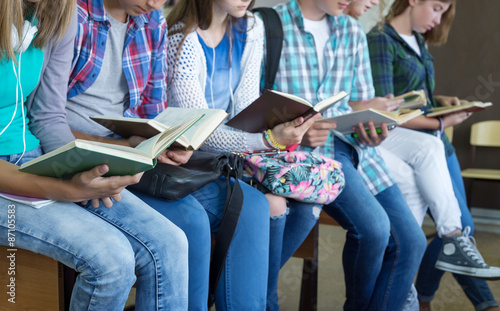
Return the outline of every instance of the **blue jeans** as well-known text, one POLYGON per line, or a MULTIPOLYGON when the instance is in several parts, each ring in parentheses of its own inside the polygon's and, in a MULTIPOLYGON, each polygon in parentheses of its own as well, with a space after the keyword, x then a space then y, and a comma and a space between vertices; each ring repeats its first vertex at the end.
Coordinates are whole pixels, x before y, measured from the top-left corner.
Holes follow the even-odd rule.
POLYGON ((334 158, 343 164, 342 169, 345 175, 346 185, 343 191, 334 202, 324 207, 325 211, 336 220, 347 232, 346 241, 343 253, 343 261, 346 289, 346 301, 344 305, 344 310, 399 310, 403 307, 419 265, 426 246, 426 239, 420 227, 417 223, 408 207, 402 194, 397 186, 393 185, 375 196, 369 191, 357 169, 358 155, 351 146, 336 138, 334 158))
POLYGON ((278 299, 278 287, 279 271, 300 246, 306 238, 318 220, 323 205, 309 203, 305 203, 290 199, 288 202, 287 214, 271 218, 270 235, 269 272, 267 303, 266 310, 279 310, 278 299))
MULTIPOLYGON (((419 300, 427 302, 432 300, 439 286, 440 281, 444 273, 444 271, 433 268, 441 251, 442 245, 442 240, 437 237, 430 242, 424 255, 418 274, 416 282, 416 286, 419 296, 419 300)), ((474 306, 476 310, 483 310, 490 307, 494 307, 498 305, 493 296, 486 281, 466 276, 454 274, 454 277, 460 285, 467 296, 474 306)), ((456 154, 454 154, 446 159, 452 182, 454 192, 459 204, 462 215, 461 217, 462 227, 470 226, 473 234, 474 228, 473 220, 467 205, 465 190, 460 167, 456 154)))
MULTIPOLYGON (((269 204, 263 193, 240 181, 244 196, 244 203, 236 231, 234 235, 216 293, 216 310, 261 310, 265 307, 267 285, 269 242, 269 204)), ((183 230, 188 238, 189 246, 189 310, 207 310, 209 271, 211 245, 210 232, 217 232, 225 202, 227 185, 224 177, 207 185, 186 198, 190 203, 173 209, 168 206, 166 201, 144 194, 136 193, 139 197, 173 222, 183 230)))
MULTIPOLYGON (((96 209, 88 204, 85 208, 70 202, 56 202, 38 209, 18 203, 12 203, 15 207, 15 247, 25 249, 51 257, 74 269, 79 272, 72 295, 70 310, 123 310, 131 287, 137 281, 136 306, 137 310, 186 310, 188 301, 187 284, 188 280, 187 253, 187 241, 183 232, 169 221, 130 193, 124 189, 121 202, 115 202, 112 208, 100 207, 96 209)), ((11 202, 0 198, 0 244, 7 245, 7 208, 11 202)), ((1 156, 2 159, 15 162, 15 157, 1 156)), ((28 161, 30 157, 27 152, 22 160, 28 161)))

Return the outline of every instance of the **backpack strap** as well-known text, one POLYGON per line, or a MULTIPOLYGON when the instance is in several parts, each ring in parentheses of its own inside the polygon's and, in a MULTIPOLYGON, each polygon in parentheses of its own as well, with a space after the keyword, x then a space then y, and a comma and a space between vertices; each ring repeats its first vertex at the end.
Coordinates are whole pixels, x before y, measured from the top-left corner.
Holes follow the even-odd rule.
POLYGON ((265 7, 253 8, 254 13, 258 12, 264 22, 266 41, 266 51, 264 85, 264 90, 273 89, 275 79, 279 64, 283 42, 284 35, 281 20, 278 14, 273 8, 265 7))

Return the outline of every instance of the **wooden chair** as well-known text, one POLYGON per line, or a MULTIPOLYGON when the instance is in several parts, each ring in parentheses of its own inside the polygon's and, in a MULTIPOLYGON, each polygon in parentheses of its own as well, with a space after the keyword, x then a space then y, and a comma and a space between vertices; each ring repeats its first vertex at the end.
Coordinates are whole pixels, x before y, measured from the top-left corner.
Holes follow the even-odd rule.
MULTIPOLYGON (((0 268, 2 272, 4 286, 10 283, 10 277, 15 277, 15 304, 8 301, 9 295, 3 295, 4 299, 0 299, 0 310, 20 310, 41 311, 52 310, 56 311, 69 309, 69 297, 71 291, 65 296, 64 284, 65 272, 65 266, 51 258, 22 249, 17 249, 14 251, 9 251, 11 248, 0 246, 0 268), (15 254, 15 261, 11 261, 6 255, 15 254), (8 275, 8 271, 15 271, 15 275, 8 275), (9 270, 10 266, 15 269, 9 270)), ((8 287, 6 291, 11 291, 8 287)))
POLYGON ((292 257, 302 258, 304 259, 303 266, 303 270, 301 288, 300 304, 299 309, 301 311, 308 311, 317 310, 318 277, 318 251, 319 229, 319 224, 332 225, 339 225, 335 220, 322 211, 318 221, 306 239, 292 257))
POLYGON ((471 163, 470 168, 462 170, 462 177, 467 178, 471 180, 469 188, 468 199, 468 206, 471 206, 472 193, 474 182, 479 180, 481 181, 500 182, 500 169, 476 168, 476 162, 475 164, 477 147, 500 147, 500 121, 484 121, 473 124, 471 128, 470 145, 471 143, 471 163))

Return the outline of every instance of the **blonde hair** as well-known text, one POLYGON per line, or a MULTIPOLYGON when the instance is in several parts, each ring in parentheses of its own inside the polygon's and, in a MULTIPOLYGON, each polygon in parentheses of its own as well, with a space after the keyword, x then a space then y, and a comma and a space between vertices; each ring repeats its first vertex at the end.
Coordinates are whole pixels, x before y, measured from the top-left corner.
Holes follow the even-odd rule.
POLYGON ((12 24, 18 29, 19 40, 21 41, 21 37, 24 20, 28 18, 36 18, 38 21, 38 32, 33 41, 34 46, 39 49, 43 48, 51 38, 55 37, 57 41, 65 34, 72 20, 75 7, 75 0, 43 0, 37 3, 24 0, 0 0, 0 63, 10 59, 15 59, 14 47, 12 45, 11 38, 12 24))
MULTIPOLYGON (((424 41, 429 44, 434 45, 440 45, 446 43, 455 15, 456 5, 456 0, 437 0, 444 3, 450 3, 448 10, 444 12, 441 18, 441 23, 437 26, 423 34, 424 41)), ((390 8, 389 13, 385 16, 385 21, 389 22, 397 16, 403 13, 409 5, 409 0, 396 0, 390 8)), ((415 0, 418 1, 427 1, 425 0, 415 0)))

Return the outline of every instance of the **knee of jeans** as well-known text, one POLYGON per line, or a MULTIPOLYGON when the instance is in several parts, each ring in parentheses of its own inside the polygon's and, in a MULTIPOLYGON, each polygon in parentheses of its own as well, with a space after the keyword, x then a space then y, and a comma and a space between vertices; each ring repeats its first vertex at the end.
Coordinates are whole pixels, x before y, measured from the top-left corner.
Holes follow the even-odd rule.
POLYGON ((287 210, 287 203, 285 197, 283 197, 271 194, 266 194, 266 199, 267 197, 270 207, 270 213, 271 219, 281 218, 285 216, 286 216, 287 210))
POLYGON ((367 245, 371 245, 374 247, 380 247, 382 248, 387 246, 389 241, 390 235, 390 224, 388 219, 383 218, 378 220, 374 220, 366 224, 360 228, 358 225, 357 230, 357 237, 361 243, 367 245))
POLYGON ((319 219, 322 209, 322 205, 313 205, 311 211, 312 211, 312 215, 316 220, 319 219))
POLYGON ((76 258, 75 270, 79 272, 81 277, 87 282, 94 285, 103 285, 124 286, 124 288, 129 288, 134 284, 136 279, 135 274, 135 255, 133 249, 124 237, 124 241, 118 241, 110 239, 105 242, 101 241, 95 243, 103 243, 102 247, 96 248, 91 252, 86 254, 84 258, 76 258))

